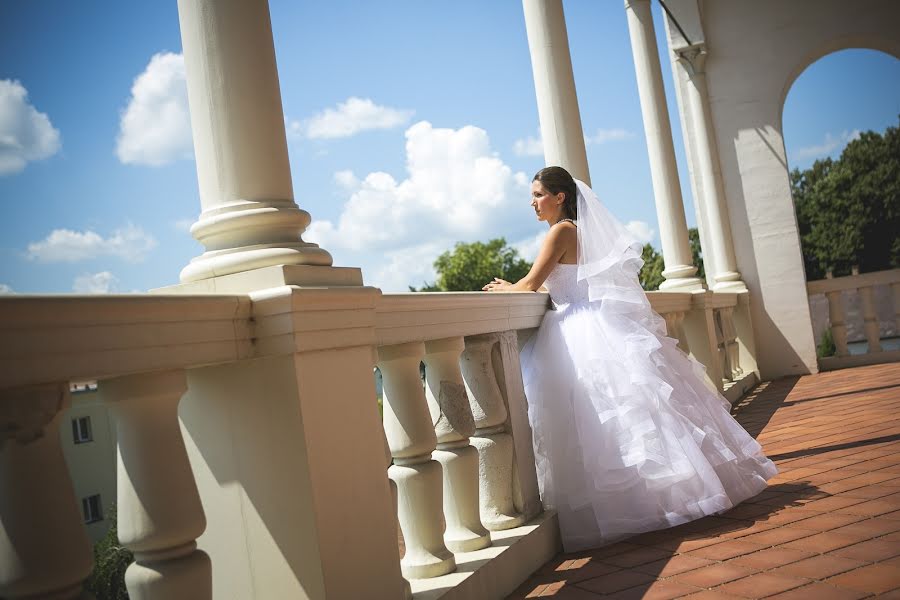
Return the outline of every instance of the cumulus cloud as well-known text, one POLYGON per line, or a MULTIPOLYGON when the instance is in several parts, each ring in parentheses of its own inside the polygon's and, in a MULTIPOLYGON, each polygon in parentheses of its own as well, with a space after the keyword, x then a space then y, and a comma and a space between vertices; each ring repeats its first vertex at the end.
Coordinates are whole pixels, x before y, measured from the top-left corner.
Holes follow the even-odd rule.
POLYGON ((53 230, 45 239, 28 245, 27 255, 29 259, 47 263, 56 262, 76 262, 106 256, 116 257, 129 262, 140 262, 157 244, 155 238, 139 227, 129 224, 114 231, 110 237, 105 238, 93 231, 75 231, 67 229, 53 230))
POLYGON ((54 128, 48 116, 38 111, 28 102, 28 92, 20 82, 3 78, 0 82, 0 176, 21 172, 28 162, 48 158, 57 152, 61 145, 59 131, 54 128))
POLYGON ((655 234, 655 230, 651 228, 647 222, 637 220, 633 220, 626 223, 625 227, 637 240, 643 243, 650 243, 654 238, 655 234))
POLYGON ((107 294, 117 291, 118 285, 118 280, 113 274, 108 271, 104 271, 93 274, 85 273, 75 278, 73 285, 73 292, 83 294, 107 294))
POLYGON ((291 137, 304 137, 312 139, 327 139, 351 137, 363 131, 396 128, 407 124, 414 114, 412 110, 393 108, 376 104, 369 98, 350 97, 344 102, 338 103, 334 108, 327 108, 306 120, 289 122, 287 130, 291 137))
POLYGON ((382 253, 386 259, 386 264, 366 274, 374 274, 374 283, 386 289, 405 289, 407 283, 419 284, 423 278, 433 277, 431 264, 438 254, 452 247, 455 242, 485 240, 533 227, 533 214, 528 205, 528 179, 524 173, 516 173, 493 152, 487 132, 474 126, 466 126, 459 129, 437 128, 422 120, 406 130, 406 178, 399 180, 385 172, 373 172, 361 178, 344 172, 335 178, 353 187, 337 221, 315 221, 303 237, 330 250, 353 252, 382 253))
POLYGON ((153 56, 146 68, 134 81, 128 103, 121 115, 116 152, 121 163, 157 166, 165 165, 179 159, 190 159, 193 153, 183 55, 171 53, 158 53, 153 56))
POLYGON ((534 261, 541 246, 549 231, 549 228, 545 228, 535 235, 512 243, 511 246, 519 252, 520 256, 530 262, 534 261))
POLYGON ((598 145, 611 142, 627 140, 635 136, 633 132, 620 128, 614 128, 612 129, 599 129, 592 135, 585 135, 585 141, 587 145, 593 144, 598 145))
POLYGON ((0 295, 6 295, 15 294, 15 293, 12 287, 7 284, 0 284, 0 295))
POLYGON ((537 137, 529 136, 523 139, 518 139, 514 142, 513 149, 515 155, 520 156, 538 156, 542 157, 544 154, 543 143, 539 133, 537 137))
POLYGON ((844 131, 837 135, 826 133, 823 143, 816 145, 801 147, 794 153, 795 159, 801 159, 822 158, 832 155, 835 151, 840 150, 850 142, 859 138, 861 133, 857 128, 851 131, 844 131))

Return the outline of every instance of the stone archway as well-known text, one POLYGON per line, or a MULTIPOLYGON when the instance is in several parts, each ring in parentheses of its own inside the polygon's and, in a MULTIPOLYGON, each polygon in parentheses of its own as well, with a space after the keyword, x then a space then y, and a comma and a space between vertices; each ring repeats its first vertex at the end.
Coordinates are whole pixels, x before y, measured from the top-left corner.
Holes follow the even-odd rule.
MULTIPOLYGON (((678 0, 667 2, 677 16, 697 14, 697 24, 688 24, 689 33, 704 44, 707 52, 706 70, 710 112, 715 132, 720 170, 738 268, 751 293, 751 303, 760 370, 764 379, 817 371, 817 367, 800 242, 790 189, 789 171, 783 138, 782 115, 784 102, 791 85, 808 66, 827 54, 847 48, 872 48, 900 58, 900 40, 895 25, 900 19, 900 5, 889 0, 862 0, 849 4, 840 0, 809 0, 786 3, 775 0, 760 0, 756 2, 678 0)), ((687 82, 685 71, 675 64, 676 84, 693 180, 694 147, 697 141, 683 104, 687 82)), ((669 26, 670 45, 674 34, 669 26)))

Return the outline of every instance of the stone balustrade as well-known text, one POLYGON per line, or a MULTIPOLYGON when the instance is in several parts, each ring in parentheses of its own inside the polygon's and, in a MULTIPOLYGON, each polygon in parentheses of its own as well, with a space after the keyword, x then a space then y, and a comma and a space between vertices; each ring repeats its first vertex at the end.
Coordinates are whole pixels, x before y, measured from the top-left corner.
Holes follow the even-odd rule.
POLYGON ((874 299, 874 290, 876 286, 885 286, 890 288, 893 301, 895 326, 894 331, 900 331, 900 269, 888 270, 812 281, 807 283, 807 291, 810 298, 818 294, 824 294, 827 299, 830 329, 835 348, 834 356, 819 357, 819 367, 825 370, 896 361, 900 360, 900 349, 887 350, 883 348, 878 317, 874 299), (855 292, 859 295, 863 325, 866 341, 866 352, 858 354, 851 354, 848 338, 847 310, 844 301, 844 295, 849 292, 855 292))
MULTIPOLYGON (((232 593, 252 599, 303 590, 310 598, 402 598, 436 589, 453 588, 447 597, 503 597, 560 548, 555 515, 541 511, 518 352, 547 309, 546 294, 383 294, 372 288, 320 289, 285 286, 247 295, 0 297, 0 486, 7 491, 0 500, 0 596, 77 598, 91 565, 91 553, 59 446, 59 421, 67 405, 68 382, 97 379, 100 395, 112 410, 118 433, 118 525, 121 542, 136 554, 125 580, 133 598, 213 598, 232 593), (375 361, 384 381, 383 428, 379 427, 371 369, 375 361), (406 545, 403 558, 396 547, 398 522, 406 545)), ((696 357, 725 392, 755 371, 747 294, 654 292, 648 295, 682 349, 696 357)))

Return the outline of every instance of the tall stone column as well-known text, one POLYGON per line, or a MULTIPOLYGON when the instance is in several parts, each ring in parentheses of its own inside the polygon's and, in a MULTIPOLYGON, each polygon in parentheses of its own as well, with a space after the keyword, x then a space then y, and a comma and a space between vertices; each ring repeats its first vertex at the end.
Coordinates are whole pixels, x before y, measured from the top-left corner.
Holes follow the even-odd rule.
POLYGON ((700 43, 677 50, 679 61, 689 75, 686 103, 690 111, 696 134, 695 152, 698 170, 702 184, 702 201, 707 216, 708 226, 707 238, 711 246, 707 251, 713 252, 716 271, 713 275, 715 291, 738 292, 748 290, 737 269, 729 218, 718 159, 718 152, 711 118, 705 69, 706 54, 705 44, 700 43))
POLYGON ((665 269, 662 274, 665 278, 659 289, 686 291, 703 290, 703 283, 696 277, 697 267, 693 265, 670 124, 652 16, 650 0, 625 0, 625 4, 649 157, 665 269))
POLYGON ((565 20, 561 0, 522 0, 534 76, 540 124, 546 164, 565 167, 574 177, 590 185, 590 177, 569 49, 565 20))
POLYGON ((331 265, 332 259, 328 252, 314 244, 303 242, 300 236, 310 222, 310 215, 294 203, 283 114, 267 0, 178 0, 178 6, 187 80, 192 129, 202 211, 199 219, 191 228, 192 235, 205 246, 206 252, 193 260, 181 272, 181 282, 186 283, 276 265, 331 265))

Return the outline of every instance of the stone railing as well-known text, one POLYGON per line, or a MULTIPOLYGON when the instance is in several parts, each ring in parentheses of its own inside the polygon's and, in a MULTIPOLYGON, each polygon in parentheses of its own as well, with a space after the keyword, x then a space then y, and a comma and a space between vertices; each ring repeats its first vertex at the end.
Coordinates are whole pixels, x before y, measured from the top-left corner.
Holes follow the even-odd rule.
MULTIPOLYGON (((91 552, 59 443, 59 429, 71 381, 99 380, 98 391, 114 413, 118 439, 117 504, 119 538, 136 556, 125 578, 133 597, 174 599, 226 597, 393 598, 501 598, 559 551, 556 515, 541 510, 518 355, 521 342, 539 324, 547 306, 546 294, 382 294, 374 288, 301 288, 285 286, 247 295, 6 297, 0 302, 0 596, 76 598, 91 568, 91 552), (377 365, 384 379, 383 420, 379 420, 371 369, 377 365), (401 558, 398 548, 398 522, 406 550, 401 558)), ((655 292, 650 300, 682 347, 705 365, 711 384, 731 395, 757 379, 746 294, 655 292)))
POLYGON ((872 364, 900 361, 900 350, 883 348, 875 299, 875 286, 885 286, 890 288, 893 301, 895 331, 900 331, 900 269, 889 270, 813 281, 806 283, 809 297, 819 294, 824 294, 828 302, 828 310, 831 333, 835 348, 835 355, 818 359, 821 369, 833 369, 872 364), (854 291, 859 295, 865 336, 867 344, 866 353, 851 354, 847 332, 847 315, 843 297, 845 293, 854 291))
POLYGON ((733 403, 758 382, 759 378, 749 303, 749 293, 706 292, 695 293, 649 292, 648 296, 655 311, 665 318, 669 336, 679 340, 679 347, 705 366, 709 383, 733 403))

